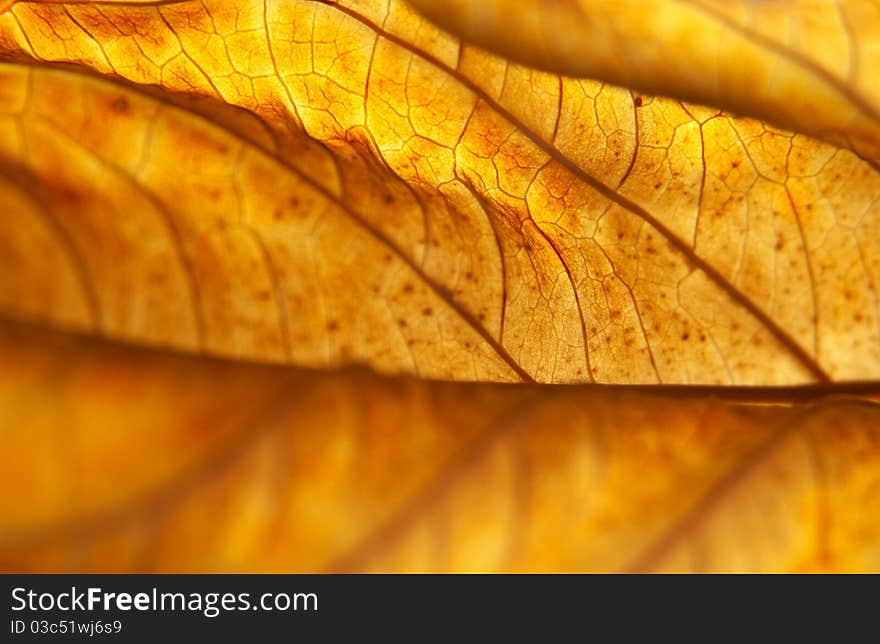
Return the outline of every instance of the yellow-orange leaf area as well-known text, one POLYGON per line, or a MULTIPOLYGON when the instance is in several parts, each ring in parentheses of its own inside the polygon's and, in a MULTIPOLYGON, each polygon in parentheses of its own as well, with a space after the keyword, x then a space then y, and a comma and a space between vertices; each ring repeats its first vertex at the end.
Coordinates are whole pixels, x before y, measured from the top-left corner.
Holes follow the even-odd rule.
POLYGON ((604 388, 430 382, 418 379, 384 379, 363 370, 311 373, 285 367, 244 365, 115 346, 3 324, 0 342, 0 452, 8 456, 0 473, 0 568, 21 571, 644 571, 859 571, 880 569, 880 406, 847 397, 791 406, 724 401, 680 391, 677 396, 604 388))
POLYGON ((412 4, 438 23, 470 41, 534 66, 576 76, 585 76, 655 93, 726 107, 849 147, 877 165, 880 156, 880 4, 864 0, 656 0, 648 5, 642 0, 556 0, 550 5, 539 0, 412 0, 412 4))
MULTIPOLYGON (((529 69, 470 46, 442 32, 400 2, 206 0, 202 2, 14 2, 0 17, 0 309, 6 316, 44 321, 113 338, 221 355, 313 367, 366 364, 380 371, 454 380, 765 385, 877 379, 879 375, 880 175, 868 154, 849 138, 828 135, 830 118, 812 101, 791 100, 772 122, 839 143, 841 147, 720 110, 529 69)), ((717 83, 740 98, 694 90, 683 94, 727 106, 768 118, 792 87, 772 76, 753 86, 701 73, 718 52, 698 48, 686 55, 687 78, 717 83)), ((874 52, 864 43, 854 79, 875 79, 874 52)), ((838 115, 872 146, 871 128, 829 102, 829 115, 838 115)), ((788 73, 785 44, 760 50, 781 76, 788 73)), ((678 2, 661 2, 665 33, 674 33, 678 2)), ((731 17, 713 32, 741 38, 731 17)), ((656 39, 661 57, 676 47, 656 39)))

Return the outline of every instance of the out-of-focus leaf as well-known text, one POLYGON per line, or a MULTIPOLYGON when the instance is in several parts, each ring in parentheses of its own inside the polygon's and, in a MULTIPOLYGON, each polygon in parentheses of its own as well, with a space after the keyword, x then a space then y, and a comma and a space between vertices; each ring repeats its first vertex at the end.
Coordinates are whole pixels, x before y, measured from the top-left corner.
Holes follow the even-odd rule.
POLYGON ((10 455, 0 473, 0 561, 4 570, 143 571, 409 571, 748 570, 753 571, 876 570, 880 565, 880 495, 880 410, 875 403, 844 398, 794 406, 737 402, 681 391, 665 395, 627 389, 460 384, 383 378, 358 370, 316 374, 285 367, 245 365, 126 349, 3 324, 0 351, 0 452, 10 455))
POLYGON ((559 0, 549 3, 538 0, 412 0, 412 4, 443 26, 471 41, 526 64, 565 74, 600 79, 615 84, 731 109, 851 148, 877 165, 880 153, 880 6, 867 0, 654 0, 559 0))
MULTIPOLYGON (((15 2, 0 17, 0 168, 0 234, 0 308, 6 315, 45 320, 122 339, 240 357, 322 367, 363 362, 381 371, 458 380, 567 382, 772 384, 875 379, 880 375, 880 247, 880 173, 850 151, 729 113, 528 69, 459 43, 397 1, 332 4, 310 1, 205 0, 167 3, 15 2)), ((780 112, 779 122, 800 126, 780 112)))

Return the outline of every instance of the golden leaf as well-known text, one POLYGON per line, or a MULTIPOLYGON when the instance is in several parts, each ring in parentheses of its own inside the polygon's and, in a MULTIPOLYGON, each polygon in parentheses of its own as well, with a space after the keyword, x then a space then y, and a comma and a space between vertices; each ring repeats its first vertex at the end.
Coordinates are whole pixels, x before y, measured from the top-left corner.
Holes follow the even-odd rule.
POLYGON ((858 0, 815 1, 811 0, 658 0, 647 8, 643 0, 556 0, 551 11, 539 0, 412 0, 412 4, 442 26, 479 45, 494 50, 526 64, 574 76, 584 76, 646 91, 726 108, 849 147, 876 166, 880 160, 880 84, 876 70, 880 64, 880 7, 875 3, 858 0))
POLYGON ((874 379, 880 371, 880 316, 877 305, 880 173, 851 152, 722 112, 523 68, 461 43, 426 23, 403 4, 215 1, 162 4, 18 2, 0 16, 0 54, 13 62, 3 65, 3 208, 26 214, 3 221, 2 310, 122 338, 220 354, 314 366, 366 363, 382 371, 448 379, 577 382, 768 384, 874 379), (31 286, 63 272, 67 282, 48 289, 31 286), (34 265, 33 239, 45 250, 34 265))
POLYGON ((39 571, 524 571, 676 570, 829 571, 876 569, 880 566, 880 496, 880 410, 876 403, 844 398, 814 404, 778 405, 752 391, 760 404, 726 401, 688 390, 665 396, 636 390, 448 383, 378 378, 364 371, 316 372, 184 358, 75 340, 6 324, 0 337, 0 360, 13 368, 0 371, 0 451, 17 455, 2 468, 0 567, 39 571))
POLYGON ((35 1, 0 2, 0 316, 100 336, 103 341, 0 322, 0 567, 7 570, 234 571, 877 570, 880 566, 876 489, 880 476, 876 396, 880 377, 880 139, 874 105, 876 18, 863 3, 837 1, 834 17, 816 3, 656 2, 650 12, 618 13, 633 2, 451 3, 447 14, 426 0, 414 3, 465 39, 442 31, 400 0, 35 1))

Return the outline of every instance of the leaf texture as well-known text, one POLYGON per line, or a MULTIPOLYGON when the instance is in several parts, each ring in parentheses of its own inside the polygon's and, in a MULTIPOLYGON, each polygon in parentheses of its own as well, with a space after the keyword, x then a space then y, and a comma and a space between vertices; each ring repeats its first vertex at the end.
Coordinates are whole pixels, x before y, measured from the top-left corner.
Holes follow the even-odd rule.
POLYGON ((880 62, 880 6, 864 0, 776 0, 771 2, 750 0, 660 0, 647 5, 641 0, 558 0, 551 5, 534 0, 489 0, 485 2, 415 0, 411 3, 441 25, 469 40, 523 63, 573 76, 595 78, 627 87, 726 108, 773 122, 787 129, 807 133, 851 149, 876 166, 880 158, 880 88, 877 71, 880 62))
POLYGON ((201 572, 873 571, 880 569, 880 409, 880 135, 878 113, 880 20, 875 4, 853 0, 754 2, 595 0, 449 2, 385 0, 0 0, 0 550, 2 571, 201 572))
POLYGON ((637 390, 443 383, 377 377, 364 370, 314 373, 283 367, 245 365, 128 349, 5 324, 0 335, 0 383, 0 452, 14 455, 0 474, 0 563, 4 570, 129 572, 296 571, 847 571, 876 570, 880 564, 877 487, 880 483, 880 410, 874 402, 846 397, 792 406, 759 399, 753 403, 708 397, 688 389, 665 395, 637 390))
MULTIPOLYGON (((523 67, 459 41, 434 27, 401 2, 353 2, 210 0, 203 2, 15 2, 0 17, 2 210, 17 213, 0 221, 0 309, 8 315, 93 331, 108 337, 221 355, 318 367, 363 363, 381 371, 453 380, 767 385, 875 379, 880 371, 880 249, 880 175, 865 151, 786 115, 774 121, 807 133, 799 134, 731 113, 523 67)), ((688 53, 696 73, 713 52, 688 53)), ((804 120, 816 112, 811 102, 790 110, 804 120)), ((717 98, 694 89, 686 97, 717 98)), ((619 63, 634 70, 639 58, 619 63)))

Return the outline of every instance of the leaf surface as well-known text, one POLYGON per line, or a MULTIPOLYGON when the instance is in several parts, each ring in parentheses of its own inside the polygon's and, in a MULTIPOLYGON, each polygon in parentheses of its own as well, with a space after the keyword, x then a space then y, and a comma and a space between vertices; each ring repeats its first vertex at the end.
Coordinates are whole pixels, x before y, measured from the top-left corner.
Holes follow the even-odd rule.
POLYGON ((0 452, 17 456, 3 468, 0 480, 0 565, 6 570, 63 571, 590 571, 641 570, 708 571, 850 571, 878 569, 877 487, 880 483, 880 410, 874 402, 846 397, 796 405, 776 404, 752 390, 755 402, 717 399, 688 389, 664 395, 629 389, 461 384, 377 377, 361 369, 317 374, 284 367, 244 365, 116 347, 4 323, 0 351, 0 452))
POLYGON ((559 0, 550 4, 534 0, 470 2, 466 0, 411 0, 413 4, 439 24, 470 41, 526 64, 573 76, 594 78, 652 93, 676 97, 726 108, 766 120, 791 130, 812 134, 853 150, 877 166, 880 156, 880 83, 877 72, 880 61, 880 6, 863 0, 773 0, 660 0, 647 5, 641 0, 559 0))
POLYGON ((514 2, 450 3, 442 16, 429 0, 414 2, 452 32, 444 32, 400 0, 136 0, 0 2, 0 317, 0 333, 0 569, 45 571, 860 571, 880 569, 877 382, 880 377, 880 200, 873 4, 854 2, 656 2, 514 2))
POLYGON ((2 208, 22 215, 0 221, 0 309, 13 316, 40 319, 117 338, 216 354, 318 367, 365 363, 381 371, 456 380, 767 385, 876 378, 880 369, 880 313, 877 306, 880 174, 851 151, 721 111, 528 69, 461 43, 397 2, 342 4, 213 0, 202 3, 17 2, 0 15, 3 91, 2 208))

